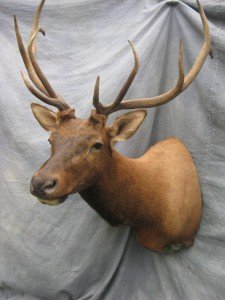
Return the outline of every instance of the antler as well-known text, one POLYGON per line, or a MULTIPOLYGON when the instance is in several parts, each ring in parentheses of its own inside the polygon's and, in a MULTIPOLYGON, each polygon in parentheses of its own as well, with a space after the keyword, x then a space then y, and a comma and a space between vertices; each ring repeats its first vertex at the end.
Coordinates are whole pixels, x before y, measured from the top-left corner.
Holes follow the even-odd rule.
POLYGON ((112 113, 119 110, 123 109, 127 109, 146 108, 159 106, 163 104, 167 103, 173 99, 185 90, 191 83, 195 79, 202 67, 208 54, 212 57, 211 41, 208 23, 203 9, 199 1, 200 0, 196 0, 199 10, 203 27, 204 38, 204 42, 202 47, 196 59, 194 64, 186 76, 184 76, 183 59, 183 45, 182 40, 180 41, 179 52, 178 64, 179 68, 179 73, 178 80, 176 86, 167 92, 152 98, 145 98, 129 100, 122 101, 129 88, 131 84, 134 79, 139 67, 139 62, 137 54, 134 46, 130 41, 131 48, 133 52, 135 63, 134 67, 127 80, 123 86, 116 99, 111 105, 105 106, 99 102, 99 88, 100 78, 98 75, 96 82, 94 92, 93 100, 93 104, 96 109, 97 113, 99 113, 107 116, 112 113))
POLYGON ((31 93, 38 98, 44 102, 48 104, 56 107, 60 110, 65 110, 70 108, 68 104, 62 98, 59 94, 56 94, 45 76, 41 70, 35 58, 36 54, 36 38, 39 31, 44 35, 46 34, 43 29, 39 28, 39 21, 41 13, 45 0, 42 0, 36 12, 28 44, 28 49, 26 50, 21 36, 20 34, 16 16, 14 16, 14 20, 16 36, 19 49, 30 79, 36 87, 38 89, 35 89, 25 76, 21 70, 21 74, 25 84, 31 93))

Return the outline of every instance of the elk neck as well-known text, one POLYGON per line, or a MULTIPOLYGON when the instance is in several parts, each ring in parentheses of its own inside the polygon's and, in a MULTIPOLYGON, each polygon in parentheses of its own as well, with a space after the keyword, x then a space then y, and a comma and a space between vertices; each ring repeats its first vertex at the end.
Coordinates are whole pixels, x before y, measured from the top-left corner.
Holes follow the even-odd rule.
MULTIPOLYGON (((107 164, 104 169, 104 170, 98 177, 96 182, 88 188, 80 192, 81 197, 105 219, 113 226, 124 225, 131 225, 134 227, 146 225, 151 225, 149 224, 143 224, 144 220, 143 216, 142 195, 140 180, 142 180, 142 168, 139 159, 133 159, 125 157, 114 150, 111 154, 107 154, 107 164), (142 213, 140 210, 142 206, 142 213)), ((152 181, 148 176, 148 187, 151 186, 152 181)))

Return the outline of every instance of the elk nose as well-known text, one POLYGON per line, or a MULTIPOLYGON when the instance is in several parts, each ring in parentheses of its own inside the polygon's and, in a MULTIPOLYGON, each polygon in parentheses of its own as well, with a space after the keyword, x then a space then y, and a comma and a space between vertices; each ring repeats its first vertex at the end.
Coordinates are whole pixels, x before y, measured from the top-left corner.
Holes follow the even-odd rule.
POLYGON ((34 195, 42 198, 47 197, 52 195, 55 190, 57 185, 57 180, 55 179, 47 179, 47 180, 33 176, 33 177, 30 184, 30 192, 34 195))

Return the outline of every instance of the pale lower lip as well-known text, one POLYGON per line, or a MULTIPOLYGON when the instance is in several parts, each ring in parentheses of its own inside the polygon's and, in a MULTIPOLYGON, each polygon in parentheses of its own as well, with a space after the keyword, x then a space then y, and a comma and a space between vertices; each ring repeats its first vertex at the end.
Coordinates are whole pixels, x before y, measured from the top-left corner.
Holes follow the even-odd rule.
POLYGON ((54 206, 58 205, 62 203, 66 200, 67 197, 63 197, 65 198, 54 199, 48 200, 49 199, 36 198, 43 204, 45 204, 50 206, 54 206))

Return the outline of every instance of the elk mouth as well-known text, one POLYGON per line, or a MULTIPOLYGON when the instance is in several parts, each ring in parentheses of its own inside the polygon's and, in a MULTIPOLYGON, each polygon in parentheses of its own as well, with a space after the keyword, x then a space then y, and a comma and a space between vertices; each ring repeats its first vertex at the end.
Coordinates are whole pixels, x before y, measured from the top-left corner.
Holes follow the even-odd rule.
POLYGON ((60 204, 64 202, 67 199, 68 195, 58 198, 54 199, 45 199, 38 197, 37 198, 41 203, 47 205, 51 206, 55 206, 60 204))

